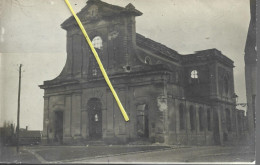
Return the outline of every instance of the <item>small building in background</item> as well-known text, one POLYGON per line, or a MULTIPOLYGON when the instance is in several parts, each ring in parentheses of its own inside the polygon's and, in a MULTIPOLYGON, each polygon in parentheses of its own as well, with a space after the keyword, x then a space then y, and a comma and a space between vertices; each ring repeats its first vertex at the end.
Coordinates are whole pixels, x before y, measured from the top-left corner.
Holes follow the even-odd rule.
POLYGON ((20 129, 19 136, 19 145, 36 145, 41 143, 41 139, 42 135, 41 136, 41 131, 35 130, 28 130, 28 127, 25 128, 27 129, 20 129))
POLYGON ((14 125, 15 124, 11 123, 4 122, 4 123, 3 127, 0 127, 0 146, 3 146, 12 145, 14 140, 15 140, 15 136, 14 125))
MULTIPOLYGON (((41 143, 42 133, 41 131, 35 130, 28 130, 28 126, 25 127, 27 128, 20 128, 19 135, 19 145, 34 145, 39 144, 41 143)), ((4 127, 1 127, 0 130, 0 140, 1 146, 12 146, 17 144, 17 131, 14 130, 14 124, 4 124, 4 127)))

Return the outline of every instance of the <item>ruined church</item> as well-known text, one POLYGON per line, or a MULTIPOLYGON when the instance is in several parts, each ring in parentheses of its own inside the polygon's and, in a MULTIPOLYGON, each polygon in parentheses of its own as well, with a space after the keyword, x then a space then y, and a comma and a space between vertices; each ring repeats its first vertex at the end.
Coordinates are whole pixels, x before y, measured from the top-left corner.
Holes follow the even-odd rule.
POLYGON ((67 58, 65 66, 59 76, 52 80, 45 81, 39 88, 44 89, 44 114, 43 143, 65 143, 101 141, 107 144, 127 144, 132 142, 141 141, 153 143, 192 145, 219 145, 234 142, 240 139, 243 134, 243 128, 244 116, 242 111, 236 110, 233 70, 234 66, 233 61, 216 49, 211 49, 198 51, 193 54, 183 55, 171 49, 136 32, 136 22, 135 18, 142 15, 132 4, 122 7, 113 5, 97 0, 88 0, 86 6, 77 14, 86 29, 116 91, 131 121, 125 121, 112 94, 103 77, 92 53, 73 16, 69 18, 60 25, 67 33, 67 58))

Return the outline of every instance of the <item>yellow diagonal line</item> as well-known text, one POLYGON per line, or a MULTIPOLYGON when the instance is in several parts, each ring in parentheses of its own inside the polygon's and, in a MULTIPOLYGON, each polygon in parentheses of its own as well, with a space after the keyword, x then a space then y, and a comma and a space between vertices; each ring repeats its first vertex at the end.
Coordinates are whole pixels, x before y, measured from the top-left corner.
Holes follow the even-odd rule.
POLYGON ((77 15, 75 13, 73 9, 68 0, 65 0, 66 3, 71 12, 75 18, 87 41, 93 53, 96 60, 103 75, 105 80, 107 83, 118 105, 120 109, 125 120, 125 121, 129 121, 129 118, 123 106, 122 105, 120 100, 109 79, 101 61, 95 49, 92 44, 91 40, 90 40, 88 35, 81 22, 77 15))

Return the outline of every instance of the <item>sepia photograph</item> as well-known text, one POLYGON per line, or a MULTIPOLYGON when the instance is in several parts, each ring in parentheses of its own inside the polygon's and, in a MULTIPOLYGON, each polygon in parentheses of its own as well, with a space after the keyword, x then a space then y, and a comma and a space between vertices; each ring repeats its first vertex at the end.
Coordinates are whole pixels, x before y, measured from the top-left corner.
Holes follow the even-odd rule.
POLYGON ((179 164, 200 164, 204 163, 237 164, 255 164, 256 158, 255 140, 257 87, 256 7, 256 0, 96 0, 0 0, 0 163, 28 164, 111 164, 115 163, 130 164, 158 164, 162 163, 179 164))

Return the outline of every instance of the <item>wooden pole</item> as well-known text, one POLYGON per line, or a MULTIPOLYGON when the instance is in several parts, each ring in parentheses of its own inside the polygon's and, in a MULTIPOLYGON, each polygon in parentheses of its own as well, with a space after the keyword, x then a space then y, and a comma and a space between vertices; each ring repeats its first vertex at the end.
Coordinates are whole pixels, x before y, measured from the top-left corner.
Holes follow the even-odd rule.
POLYGON ((22 64, 20 64, 19 71, 19 79, 18 94, 18 102, 17 117, 17 128, 16 132, 17 138, 17 147, 16 149, 18 154, 19 152, 19 132, 20 122, 19 124, 20 120, 20 99, 21 85, 21 70, 22 64))

